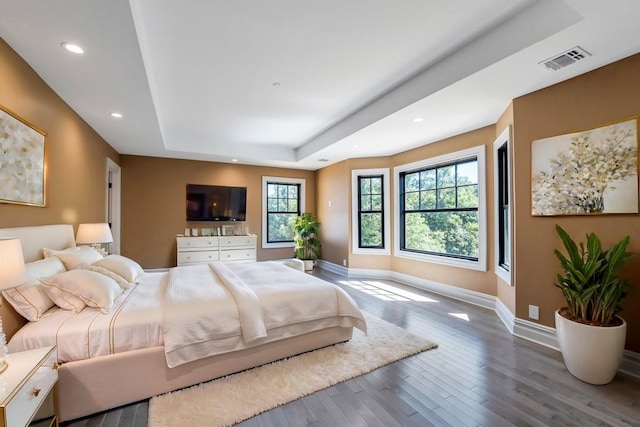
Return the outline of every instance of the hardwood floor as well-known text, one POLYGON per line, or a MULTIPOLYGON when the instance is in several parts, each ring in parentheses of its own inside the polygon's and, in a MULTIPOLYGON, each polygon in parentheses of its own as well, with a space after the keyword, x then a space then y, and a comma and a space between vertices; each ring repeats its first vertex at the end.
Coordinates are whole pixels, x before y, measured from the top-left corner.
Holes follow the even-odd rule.
MULTIPOLYGON (((440 348, 407 358, 272 410, 239 424, 243 426, 448 426, 640 426, 640 381, 620 373, 610 385, 592 386, 577 380, 568 373, 558 352, 513 336, 506 329, 493 311, 485 309, 388 281, 372 280, 353 280, 322 270, 316 270, 316 275, 341 286, 354 298, 363 310, 438 343, 440 348)), ((144 401, 61 425, 73 427, 90 426, 123 427, 147 425, 148 402, 144 401)))

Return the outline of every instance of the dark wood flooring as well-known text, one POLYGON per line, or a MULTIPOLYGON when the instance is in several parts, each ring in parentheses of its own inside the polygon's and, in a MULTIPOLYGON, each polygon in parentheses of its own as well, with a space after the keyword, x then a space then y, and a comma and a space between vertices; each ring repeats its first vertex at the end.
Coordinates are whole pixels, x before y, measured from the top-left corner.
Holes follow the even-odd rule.
MULTIPOLYGON (((572 377, 565 368, 560 353, 511 335, 492 311, 388 281, 351 279, 322 270, 316 270, 316 275, 341 286, 354 298, 363 310, 438 343, 439 348, 402 360, 272 410, 239 424, 245 426, 481 426, 640 426, 640 381, 620 373, 611 384, 603 386, 588 385, 572 377)), ((148 401, 144 401, 64 424, 70 427, 93 426, 118 427, 147 426, 148 401)))

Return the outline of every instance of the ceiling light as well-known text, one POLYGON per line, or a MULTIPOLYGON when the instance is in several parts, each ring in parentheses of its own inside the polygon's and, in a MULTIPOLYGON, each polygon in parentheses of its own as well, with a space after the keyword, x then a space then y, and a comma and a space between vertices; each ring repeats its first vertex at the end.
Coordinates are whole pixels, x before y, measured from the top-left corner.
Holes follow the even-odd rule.
POLYGON ((424 121, 424 118, 420 117, 415 117, 413 120, 413 122, 418 123, 424 121))
POLYGON ((357 148, 360 146, 356 144, 355 145, 354 143, 353 148, 357 148))
POLYGON ((71 43, 66 42, 62 42, 64 43, 61 43, 62 47, 71 52, 77 54, 83 54, 84 50, 79 46, 71 43))
POLYGON ((121 118, 124 116, 120 113, 116 112, 111 112, 110 115, 111 117, 116 118, 121 118))
POLYGON ((277 82, 275 82, 271 85, 274 87, 280 87, 281 85, 281 83, 277 82))
POLYGON ((330 159, 322 158, 317 161, 322 162, 328 162, 329 160, 330 159))
POLYGON ((234 158, 233 160, 232 158, 232 162, 238 162, 238 159, 234 158))

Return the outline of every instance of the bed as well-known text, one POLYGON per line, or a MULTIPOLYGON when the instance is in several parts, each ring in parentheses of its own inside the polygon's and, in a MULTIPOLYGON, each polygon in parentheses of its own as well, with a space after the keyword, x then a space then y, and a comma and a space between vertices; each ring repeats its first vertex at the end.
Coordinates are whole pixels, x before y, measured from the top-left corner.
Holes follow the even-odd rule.
MULTIPOLYGON (((263 270, 277 276, 284 290, 294 282, 305 288, 310 279, 309 287, 324 285, 316 278, 275 263, 250 263, 242 265, 178 267, 165 272, 146 273, 137 280, 137 284, 115 299, 111 314, 102 315, 92 306, 73 316, 61 308, 36 322, 29 322, 19 314, 3 299, 0 313, 11 348, 35 347, 55 344, 59 346, 58 410, 61 421, 74 419, 212 379, 311 350, 349 340, 355 327, 366 329, 364 318, 353 301, 337 286, 337 303, 329 296, 321 305, 315 297, 306 300, 314 303, 298 314, 290 314, 288 308, 265 305, 263 311, 252 308, 253 296, 243 303, 238 295, 244 292, 247 281, 261 301, 268 300, 261 292, 273 285, 261 285, 258 280, 263 270), (232 281, 238 279, 238 289, 224 292, 248 307, 243 311, 242 307, 227 311, 241 317, 259 310, 264 321, 243 320, 247 326, 242 328, 245 344, 239 346, 237 337, 229 337, 222 348, 205 345, 169 341, 166 325, 176 325, 175 336, 180 340, 193 332, 195 325, 186 323, 179 329, 181 322, 186 322, 184 292, 172 282, 192 279, 197 276, 206 278, 210 275, 232 281), (83 343, 77 347, 87 349, 86 357, 75 355, 64 347, 64 328, 68 329, 67 337, 73 337, 84 316, 92 326, 99 323, 113 325, 115 321, 106 319, 113 313, 118 313, 118 323, 121 318, 141 319, 138 332, 127 332, 128 336, 151 336, 151 341, 141 346, 134 344, 138 341, 117 336, 117 327, 110 326, 109 344, 104 346, 83 343), (340 316, 329 319, 322 315, 305 317, 290 327, 278 323, 283 316, 294 318, 336 303, 340 316), (154 299, 153 295, 162 296, 161 308, 147 302, 154 299), (171 303, 168 294, 177 293, 177 303, 171 303), (136 307, 145 312, 144 317, 135 311, 136 307), (184 309, 173 310, 176 304, 184 309)), ((49 225, 43 226, 0 229, 0 237, 16 237, 21 239, 25 261, 29 263, 43 258, 42 248, 61 249, 75 246, 72 225, 49 225)), ((203 323, 197 333, 205 333, 223 322, 214 317, 213 323, 203 323)), ((186 292, 198 295, 201 291, 192 289, 186 292)), ((291 288, 292 301, 298 291, 291 288)))

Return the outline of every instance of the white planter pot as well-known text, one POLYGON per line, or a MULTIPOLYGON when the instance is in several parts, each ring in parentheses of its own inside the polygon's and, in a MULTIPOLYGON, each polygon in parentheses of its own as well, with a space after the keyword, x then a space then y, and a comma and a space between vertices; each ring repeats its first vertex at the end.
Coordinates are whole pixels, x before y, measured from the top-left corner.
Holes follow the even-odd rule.
POLYGON ((314 268, 314 261, 312 260, 303 260, 304 264, 304 270, 307 271, 312 271, 314 268))
POLYGON ((606 384, 612 381, 620 365, 624 350, 626 335, 626 322, 622 319, 622 325, 610 327, 591 326, 569 320, 562 316, 556 310, 555 315, 555 321, 558 340, 565 364, 572 375, 585 382, 598 385, 606 384))

